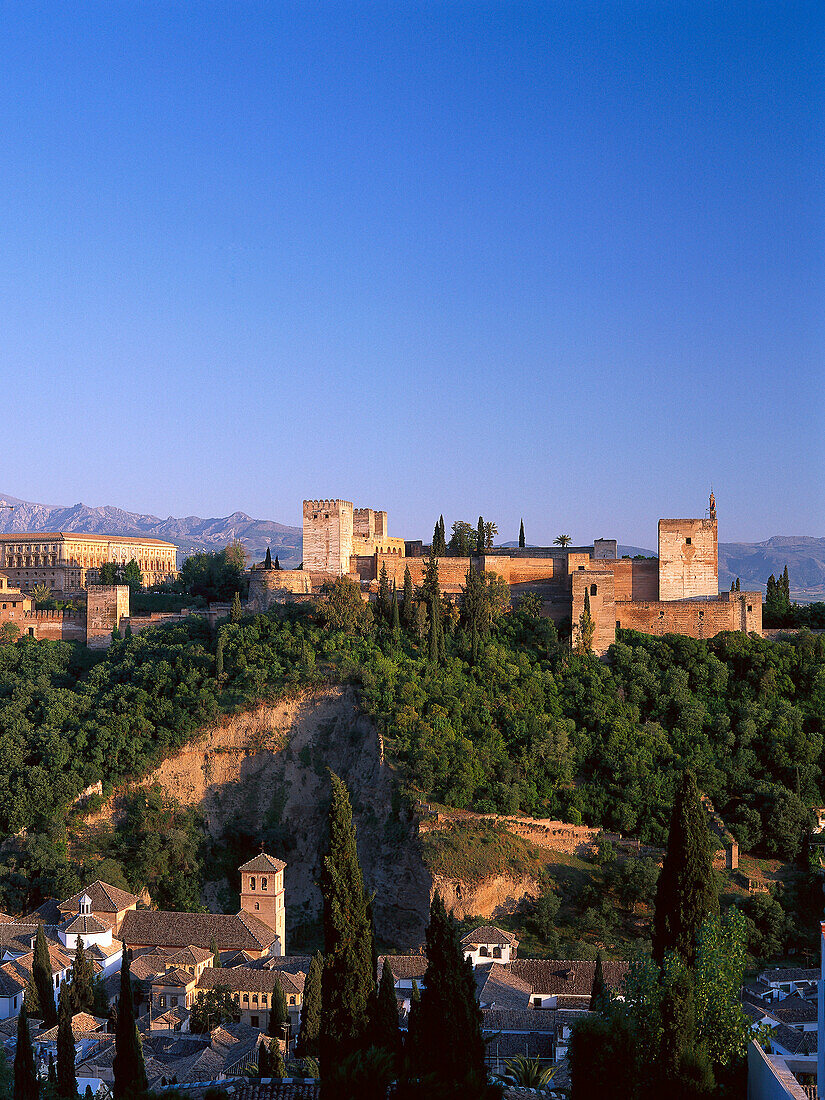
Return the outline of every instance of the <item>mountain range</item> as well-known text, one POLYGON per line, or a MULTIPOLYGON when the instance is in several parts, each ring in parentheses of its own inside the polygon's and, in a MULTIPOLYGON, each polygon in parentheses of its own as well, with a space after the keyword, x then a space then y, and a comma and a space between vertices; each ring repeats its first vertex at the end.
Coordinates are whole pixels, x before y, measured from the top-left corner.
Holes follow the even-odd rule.
MULTIPOLYGON (((0 510, 0 533, 58 531, 153 537, 173 542, 179 548, 179 561, 192 552, 220 550, 233 540, 242 542, 252 560, 263 558, 267 547, 286 564, 297 565, 302 555, 302 529, 263 519, 255 519, 240 511, 220 518, 203 518, 194 516, 161 518, 153 515, 134 513, 112 506, 93 508, 80 503, 70 506, 52 506, 26 501, 7 495, 0 495, 0 503, 14 504, 14 511, 0 510)), ((805 602, 825 599, 825 537, 777 535, 758 543, 719 543, 719 588, 728 589, 737 576, 743 588, 764 590, 767 578, 772 573, 777 576, 788 566, 792 598, 805 602)), ((619 554, 655 556, 655 551, 637 547, 620 545, 619 554)))

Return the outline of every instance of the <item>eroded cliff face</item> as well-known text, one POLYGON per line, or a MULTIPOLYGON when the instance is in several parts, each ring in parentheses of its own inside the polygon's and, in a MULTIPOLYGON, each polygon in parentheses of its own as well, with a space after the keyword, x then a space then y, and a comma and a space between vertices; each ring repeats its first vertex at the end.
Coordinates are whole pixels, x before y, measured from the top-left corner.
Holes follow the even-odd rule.
MULTIPOLYGON (((358 850, 368 890, 375 894, 374 917, 378 938, 400 950, 416 949, 425 935, 432 881, 422 861, 415 821, 393 810, 394 775, 383 759, 380 737, 372 723, 361 712, 354 689, 328 686, 307 691, 290 700, 259 707, 224 720, 170 758, 135 786, 159 785, 184 805, 199 807, 210 835, 218 840, 235 827, 255 831, 275 801, 296 845, 289 853, 272 852, 286 859, 287 940, 290 927, 320 917, 321 899, 317 885, 325 839, 329 768, 343 778, 350 791, 357 830, 358 850)), ((206 882, 203 897, 213 905, 221 882, 206 882)), ((117 816, 116 795, 97 817, 117 816)))
POLYGON ((463 883, 436 875, 433 878, 433 890, 438 890, 442 897, 448 910, 452 909, 457 920, 467 917, 483 917, 493 920, 515 912, 525 900, 535 898, 541 892, 538 880, 528 876, 522 877, 499 875, 473 883, 463 883))

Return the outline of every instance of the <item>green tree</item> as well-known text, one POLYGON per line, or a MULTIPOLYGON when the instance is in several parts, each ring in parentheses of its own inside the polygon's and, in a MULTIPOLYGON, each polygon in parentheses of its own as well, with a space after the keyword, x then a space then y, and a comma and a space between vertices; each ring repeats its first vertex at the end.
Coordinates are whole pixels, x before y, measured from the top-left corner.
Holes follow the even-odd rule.
POLYGON ((701 803, 693 772, 687 769, 683 774, 673 805, 667 849, 657 887, 653 936, 654 957, 661 963, 667 950, 677 951, 691 968, 695 958, 698 932, 707 916, 718 911, 718 899, 712 862, 712 854, 706 812, 701 803))
POLYGON ((740 579, 741 578, 737 577, 735 583, 735 591, 737 592, 741 591, 741 586, 740 579))
POLYGON ((493 549, 495 537, 498 535, 498 530, 497 525, 493 522, 484 522, 484 549, 493 549))
POLYGON ((264 1079, 272 1077, 272 1070, 271 1059, 268 1045, 265 1041, 261 1041, 258 1048, 257 1066, 259 1078, 264 1079))
POLYGON ((311 960, 305 983, 300 1018, 300 1029, 296 1046, 296 1057, 317 1057, 321 1015, 321 987, 323 967, 323 955, 317 951, 311 960))
POLYGON ((464 956, 455 922, 447 913, 440 894, 436 891, 431 904, 425 951, 428 963, 419 1005, 408 1023, 411 1030, 411 1070, 413 1078, 436 1083, 440 1094, 459 1097, 481 1097, 486 1091, 485 1046, 481 1031, 482 1013, 477 1000, 472 965, 464 956))
POLYGON ((576 650, 582 654, 587 654, 592 652, 596 626, 591 613, 591 608, 588 588, 585 586, 583 610, 579 618, 579 626, 576 650))
POLYGON ((519 537, 518 542, 519 548, 525 548, 526 544, 525 539, 524 523, 522 517, 520 524, 519 537))
POLYGON ((133 557, 126 565, 123 570, 121 583, 128 585, 131 591, 137 591, 143 587, 143 577, 139 565, 133 557))
POLYGON ((414 596, 414 591, 409 566, 405 566, 402 611, 402 617, 404 628, 409 635, 412 635, 415 629, 416 610, 414 596))
POLYGON ((26 1004, 31 1016, 35 1018, 42 1019, 40 1008, 38 991, 33 969, 29 974, 25 991, 24 996, 26 1004))
POLYGON ((135 1021, 134 1006, 128 952, 124 943, 120 976, 120 993, 117 1004, 117 1023, 115 1037, 115 1054, 113 1062, 113 1072, 114 1078, 113 1093, 115 1100, 122 1100, 127 1097, 131 1100, 137 1100, 147 1095, 147 1080, 142 1048, 135 1021))
POLYGON ((401 628, 397 592, 394 584, 392 593, 391 612, 391 634, 394 644, 399 645, 401 638, 401 628))
POLYGON ((276 978, 273 987, 268 1022, 268 1035, 274 1039, 279 1040, 284 1038, 284 1029, 290 1020, 283 988, 280 981, 276 978))
POLYGON ((477 543, 477 534, 470 523, 458 520, 452 524, 452 532, 448 547, 456 556, 469 557, 477 543))
POLYGON ((82 940, 78 936, 76 951, 72 966, 70 987, 71 997, 71 1007, 73 1012, 92 1012, 95 1001, 96 986, 94 969, 91 958, 86 953, 82 940))
POLYGON ((398 1008, 393 975, 390 967, 385 960, 377 992, 371 1038, 373 1044, 391 1054, 394 1067, 398 1068, 401 1051, 401 1039, 399 1027, 398 1008))
POLYGON ((378 593, 376 603, 376 609, 380 618, 385 621, 388 619, 390 611, 390 589, 386 563, 382 562, 379 577, 378 593))
POLYGON ((274 571, 281 571, 282 568, 279 560, 279 556, 276 552, 276 555, 274 565, 274 571))
POLYGON ((431 551, 432 555, 437 557, 445 554, 447 550, 443 514, 436 523, 434 530, 431 551))
POLYGON ((233 598, 230 615, 230 621, 235 624, 239 623, 243 616, 242 606, 239 592, 236 591, 233 598))
POLYGON ((557 536, 554 540, 554 545, 558 545, 562 547, 566 547, 570 545, 572 541, 571 536, 564 534, 562 534, 557 536))
POLYGON ((476 534, 475 551, 478 554, 483 554, 485 547, 485 527, 483 517, 479 516, 476 534))
POLYGON ((219 629, 216 642, 215 666, 216 678, 219 685, 222 681, 224 676, 224 638, 222 630, 219 629))
POLYGON ((220 969, 222 966, 220 952, 214 934, 210 940, 210 945, 209 949, 212 956, 212 965, 213 969, 220 969))
POLYGON ((604 1014, 609 1014, 611 1001, 610 994, 604 980, 601 949, 597 953, 593 982, 590 997, 590 1010, 604 1014))
POLYGON ((219 984, 207 990, 198 992, 190 1014, 190 1031, 195 1034, 207 1034, 225 1022, 238 1022, 240 1018, 240 1010, 228 985, 219 984))
POLYGON ((373 627, 373 617, 371 609, 362 599, 360 585, 346 577, 341 576, 323 585, 321 595, 316 605, 322 620, 329 630, 342 632, 349 635, 367 635, 373 627))
POLYGON ((351 1053, 365 1050, 369 1045, 370 1016, 375 987, 372 934, 369 906, 357 853, 351 804, 346 787, 337 775, 330 773, 331 797, 328 816, 329 828, 328 850, 323 859, 320 884, 323 901, 323 919, 325 950, 322 980, 322 1008, 319 1041, 322 1088, 325 1074, 329 1073, 351 1053))
POLYGON ((706 919, 699 933, 695 965, 695 1003, 697 1039, 705 1047, 714 1066, 728 1068, 744 1061, 748 1041, 751 1036, 750 1024, 742 1009, 741 992, 746 962, 745 942, 747 931, 745 918, 734 906, 722 917, 714 913, 706 919))
POLYGON ((57 1095, 65 1100, 73 1100, 78 1092, 75 1071, 75 1040, 72 1029, 72 1013, 70 995, 64 983, 59 996, 57 1047, 57 1095))
MULTIPOLYGON (((603 1100, 608 1096, 613 1100, 636 1100, 639 1077, 634 1030, 626 1014, 616 1012, 607 1017, 600 1014, 589 1014, 575 1024, 569 1046, 568 1057, 571 1079, 570 1100, 603 1100)), ((646 1065, 645 1070, 649 1076, 650 1067, 646 1065)))
POLYGON ((113 562, 105 562, 100 565, 98 569, 98 580, 101 585, 114 585, 119 583, 119 567, 117 563, 113 562))
MULTIPOLYGON (((264 563, 264 570, 272 570, 272 559, 270 547, 268 545, 266 552, 264 563)), ((264 1047, 264 1044, 261 1045, 264 1047)))
POLYGON ((55 1004, 52 968, 47 944, 42 924, 38 924, 34 949, 32 970, 35 984, 37 988, 39 1010, 45 1027, 49 1028, 54 1026, 57 1022, 57 1014, 55 1004))
POLYGON ((39 1088, 38 1079, 35 1066, 25 998, 17 1020, 17 1042, 14 1063, 14 1081, 13 1100, 38 1100, 39 1088))

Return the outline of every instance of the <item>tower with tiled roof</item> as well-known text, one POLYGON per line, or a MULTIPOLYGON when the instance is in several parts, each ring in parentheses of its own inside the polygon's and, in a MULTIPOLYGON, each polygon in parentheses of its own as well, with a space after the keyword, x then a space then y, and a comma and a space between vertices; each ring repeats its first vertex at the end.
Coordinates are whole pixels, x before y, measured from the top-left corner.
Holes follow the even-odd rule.
POLYGON ((286 954, 284 874, 286 863, 262 852, 244 864, 239 869, 241 877, 241 913, 247 913, 262 921, 276 933, 280 941, 280 954, 286 954))

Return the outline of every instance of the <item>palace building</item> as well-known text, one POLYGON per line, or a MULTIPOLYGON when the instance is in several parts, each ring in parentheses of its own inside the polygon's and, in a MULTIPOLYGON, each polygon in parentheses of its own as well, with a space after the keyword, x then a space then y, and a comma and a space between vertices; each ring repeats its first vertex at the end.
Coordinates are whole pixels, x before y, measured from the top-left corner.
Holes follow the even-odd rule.
POLYGON ((40 584, 45 584, 55 593, 77 592, 99 582, 99 566, 111 562, 124 565, 134 558, 140 568, 143 584, 149 586, 173 580, 177 574, 176 563, 177 546, 168 542, 149 538, 56 532, 0 534, 0 567, 10 583, 25 592, 40 584))

